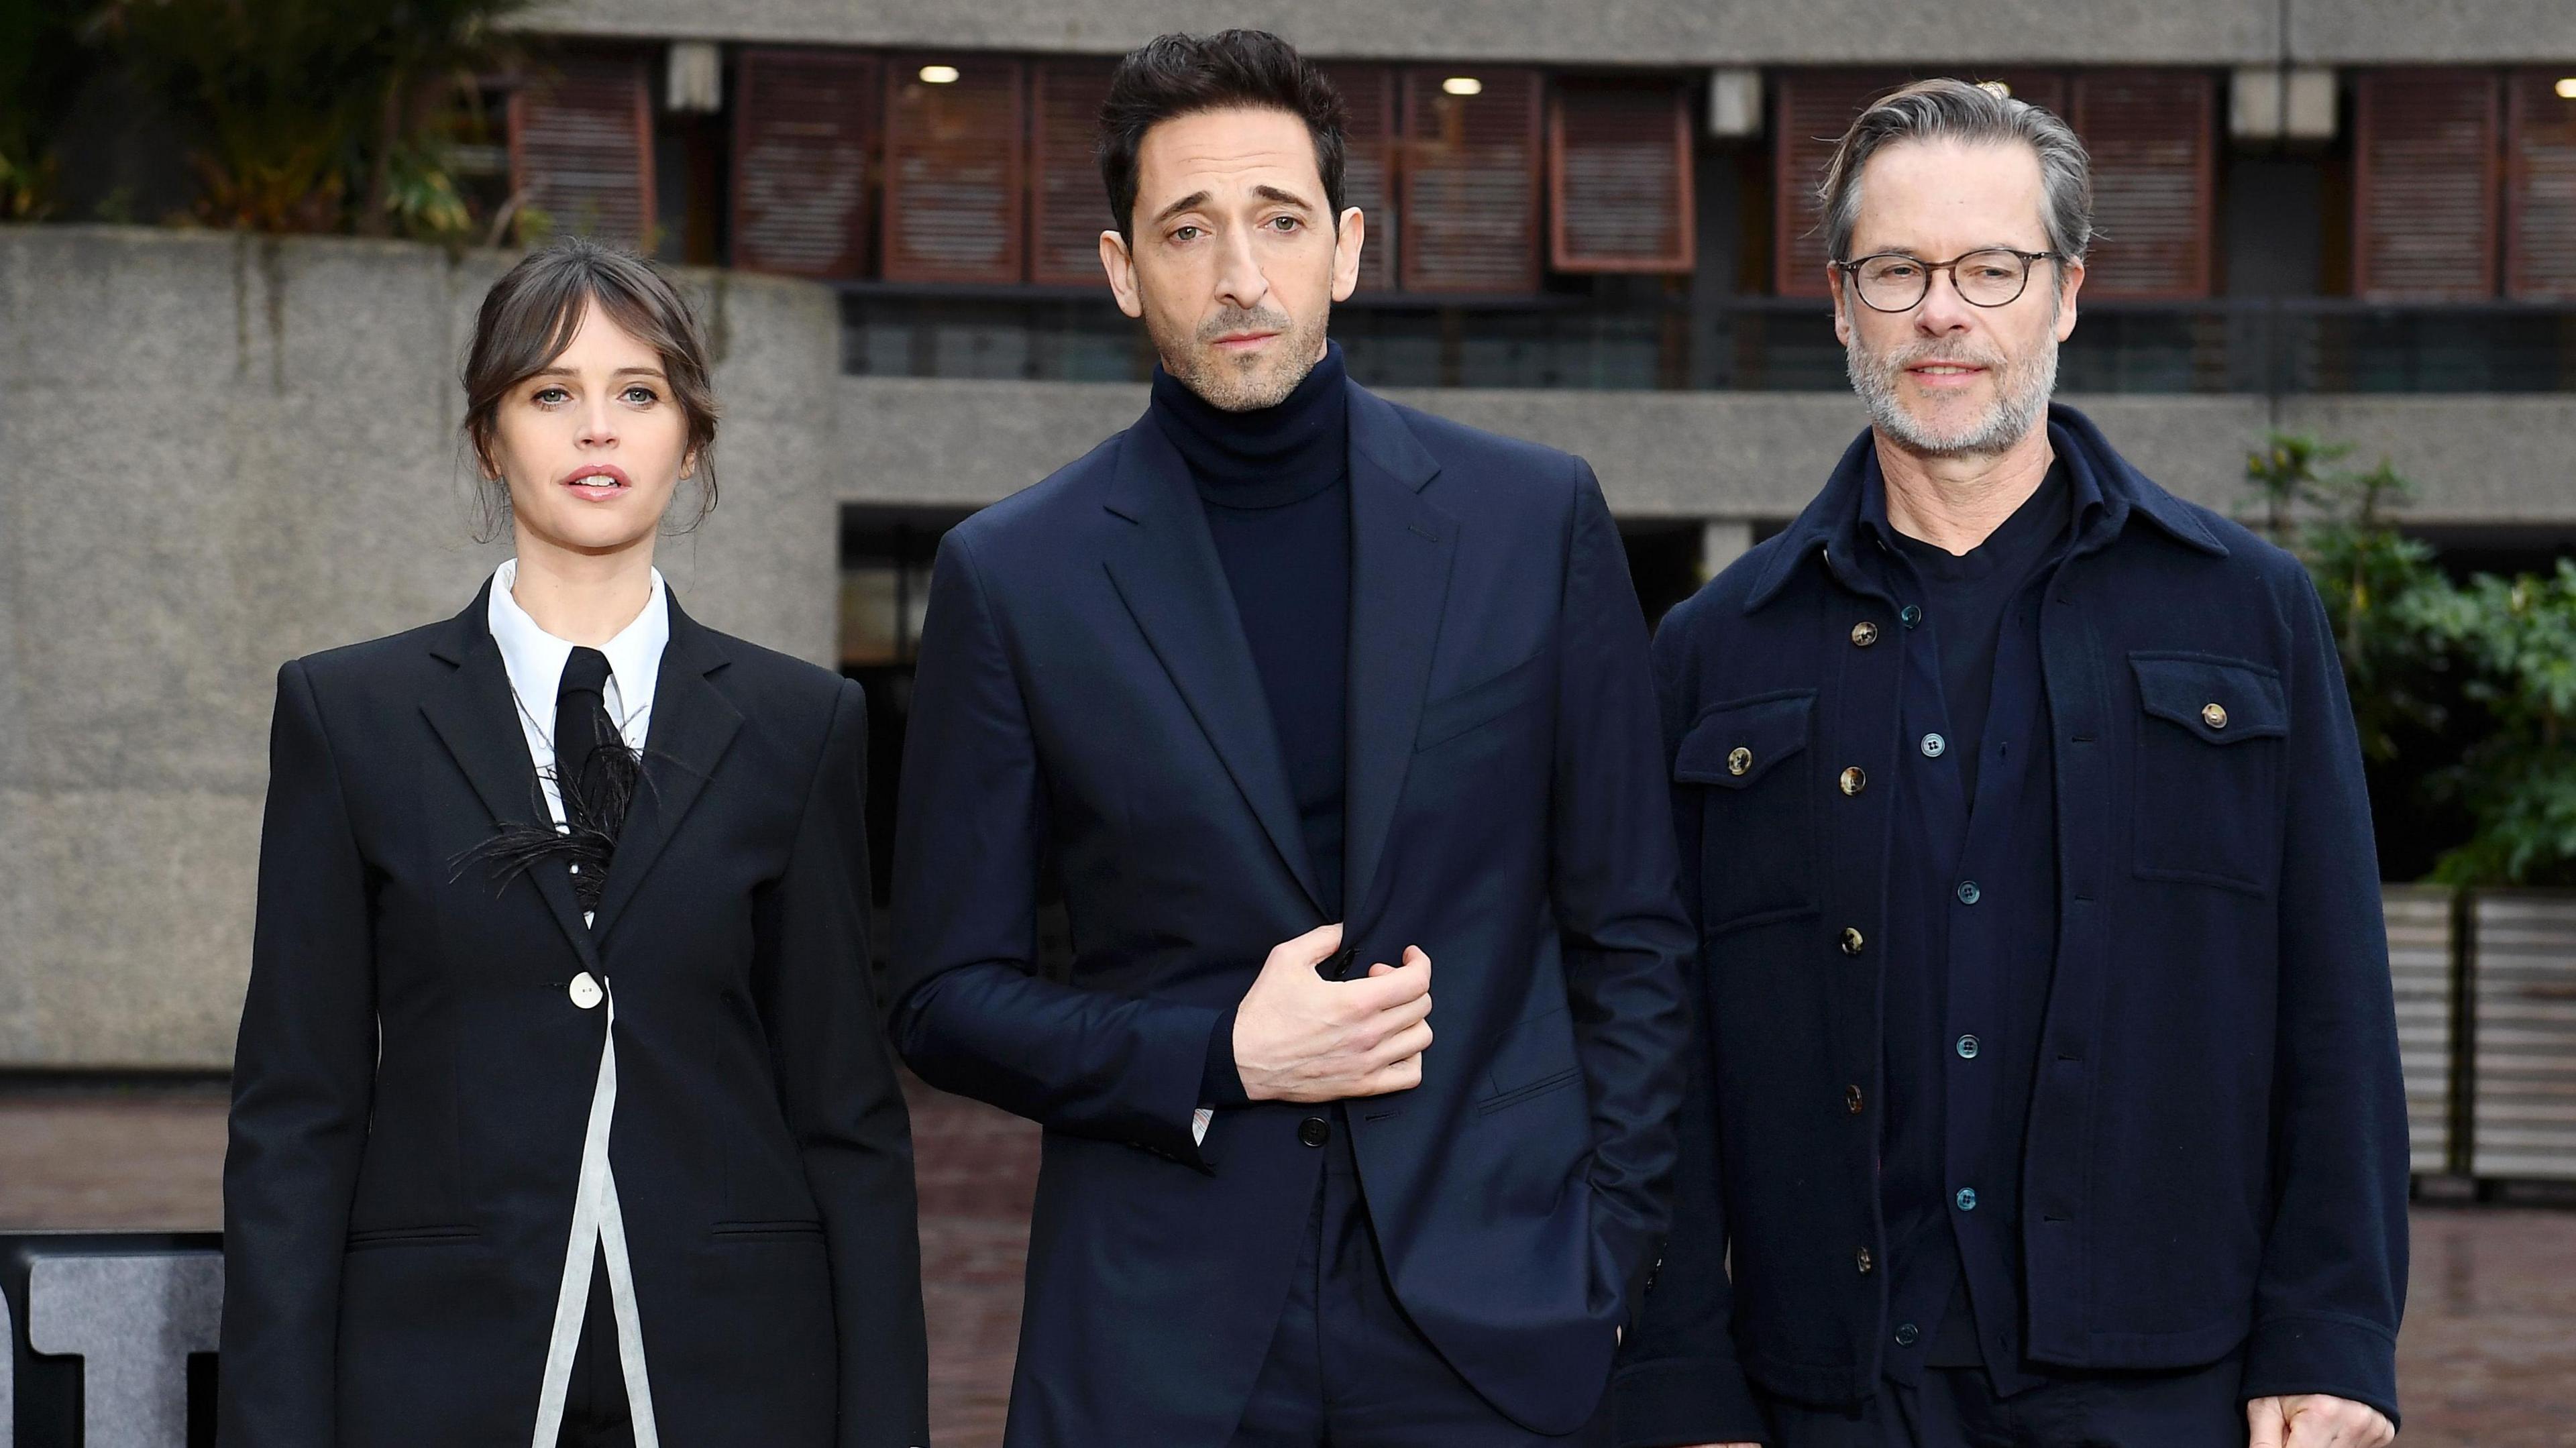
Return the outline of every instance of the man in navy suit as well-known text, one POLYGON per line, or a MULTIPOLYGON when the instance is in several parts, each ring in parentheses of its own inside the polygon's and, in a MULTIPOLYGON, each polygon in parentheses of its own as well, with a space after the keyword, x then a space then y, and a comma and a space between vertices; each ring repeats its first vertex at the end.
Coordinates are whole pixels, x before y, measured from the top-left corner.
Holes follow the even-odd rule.
POLYGON ((1610 1359, 1658 1260, 1687 1032, 1682 913, 1643 621, 1598 484, 1581 460, 1397 408, 1349 382, 1325 320, 1356 283, 1365 219, 1342 205, 1342 105, 1322 76, 1272 35, 1164 36, 1124 59, 1103 112, 1102 167, 1116 221, 1101 250, 1120 307, 1143 321, 1161 359, 1147 416, 1085 457, 950 533, 934 573, 901 799, 894 990, 896 1043, 923 1078, 1037 1120, 1046 1128, 1008 1443, 1176 1447, 1604 1443, 1610 1359), (1068 979, 1034 973, 1032 922, 1046 887, 1061 889, 1076 947, 1068 979))

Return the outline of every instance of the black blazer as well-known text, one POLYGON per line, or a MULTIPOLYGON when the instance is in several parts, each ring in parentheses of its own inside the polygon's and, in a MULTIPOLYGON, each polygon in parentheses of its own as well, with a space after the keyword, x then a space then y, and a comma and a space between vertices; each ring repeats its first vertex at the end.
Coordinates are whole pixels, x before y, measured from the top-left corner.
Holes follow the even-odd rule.
MULTIPOLYGON (((1232 1429, 1277 1324, 1324 1156, 1298 1139, 1314 1108, 1272 1102, 1219 1113, 1202 1149, 1190 1134, 1210 1034, 1276 943, 1324 923, 1269 710, 1185 464, 1150 421, 951 532, 935 567, 905 766, 897 866, 896 1041, 923 1077, 1046 1126, 1009 1441, 1015 1445, 1218 1444, 1232 1429), (1032 973, 1032 917, 1045 873, 1059 877, 1078 953, 1069 984, 1032 973)), ((1579 459, 1400 409, 1355 386, 1349 391, 1353 564, 1345 901, 1357 968, 1420 943, 1434 959, 1435 1033, 1420 1088, 1348 1108, 1367 1197, 1397 1297, 1446 1358, 1502 1412, 1543 1432, 1575 1429, 1601 1401, 1619 1328, 1658 1249, 1687 1032, 1681 962, 1687 949, 1642 617, 1598 484, 1579 459)))
POLYGON ((567 982, 586 971, 615 991, 619 1086, 611 1141, 661 1439, 671 1444, 883 1448, 926 1442, 926 1361, 907 1112, 871 996, 862 793, 865 707, 856 684, 693 623, 673 600, 646 755, 650 784, 628 820, 594 926, 585 927, 562 867, 544 864, 502 884, 467 854, 501 822, 548 818, 482 597, 454 620, 286 664, 275 718, 252 971, 238 1045, 225 1188, 228 1291, 221 1337, 221 1440, 230 1448, 523 1443, 533 1427, 607 1011, 575 1006, 567 982))

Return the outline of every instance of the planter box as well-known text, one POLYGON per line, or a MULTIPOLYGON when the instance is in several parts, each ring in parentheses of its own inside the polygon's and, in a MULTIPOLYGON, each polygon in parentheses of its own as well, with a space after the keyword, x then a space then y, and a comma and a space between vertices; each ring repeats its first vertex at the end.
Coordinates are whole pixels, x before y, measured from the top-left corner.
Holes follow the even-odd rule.
POLYGON ((2576 1180, 2576 893, 2498 891, 2477 893, 2472 908, 2471 979, 2473 1075, 2469 1169, 2481 1179, 2576 1180))
POLYGON ((2464 1169, 2458 1157, 2455 1086, 2458 942, 2456 893, 2448 888, 2392 884, 2384 886, 2384 906, 2410 1137, 2410 1171, 2417 1176, 2454 1174, 2464 1169))

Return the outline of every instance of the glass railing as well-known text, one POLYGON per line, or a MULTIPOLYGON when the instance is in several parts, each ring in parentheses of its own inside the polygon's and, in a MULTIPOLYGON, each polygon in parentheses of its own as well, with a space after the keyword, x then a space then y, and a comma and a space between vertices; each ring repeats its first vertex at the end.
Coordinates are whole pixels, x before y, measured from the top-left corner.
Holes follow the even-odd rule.
MULTIPOLYGON (((2090 302, 2060 357, 2060 389, 2070 392, 2254 394, 2331 393, 2543 393, 2576 391, 2576 305, 2483 304, 2394 306, 2335 299, 2254 299, 2178 303, 2090 302)), ((1585 297, 1494 300, 1360 297, 1337 308, 1331 325, 1357 379, 1374 386, 1679 390, 1839 391, 1846 387, 1842 352, 1821 301, 1768 298, 1601 300, 1585 297)), ((1153 361, 1137 326, 1094 290, 1015 288, 940 290, 857 283, 843 289, 844 371, 869 375, 1079 381, 1142 381, 1153 361)))

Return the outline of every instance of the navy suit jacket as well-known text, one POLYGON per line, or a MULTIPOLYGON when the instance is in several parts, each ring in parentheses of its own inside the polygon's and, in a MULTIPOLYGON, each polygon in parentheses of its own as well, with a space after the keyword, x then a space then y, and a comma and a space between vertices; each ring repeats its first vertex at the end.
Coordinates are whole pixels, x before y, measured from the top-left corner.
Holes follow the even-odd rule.
MULTIPOLYGON (((1325 923, 1265 696, 1187 468, 1155 426, 1143 421, 1048 479, 953 530, 935 564, 904 774, 896 871, 895 1034, 901 1052, 930 1083, 997 1104, 1045 1126, 1009 1443, 1217 1445, 1232 1431, 1277 1323, 1325 1154, 1297 1141, 1308 1107, 1273 1102, 1219 1112, 1202 1145, 1191 1132, 1210 1035, 1276 944, 1325 923), (1076 946, 1068 981, 1035 974, 1033 936, 1042 878, 1061 886, 1076 946)), ((1661 1241, 1688 1022, 1680 963, 1687 949, 1642 617, 1598 483, 1579 459, 1400 409, 1353 385, 1349 393, 1353 560, 1345 900, 1354 974, 1417 943, 1433 957, 1434 1033, 1418 1089, 1348 1106, 1369 1208, 1397 1296, 1431 1342, 1500 1411, 1538 1431, 1571 1431, 1598 1410, 1615 1344, 1661 1241)))

